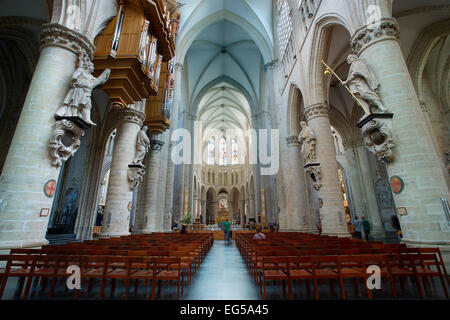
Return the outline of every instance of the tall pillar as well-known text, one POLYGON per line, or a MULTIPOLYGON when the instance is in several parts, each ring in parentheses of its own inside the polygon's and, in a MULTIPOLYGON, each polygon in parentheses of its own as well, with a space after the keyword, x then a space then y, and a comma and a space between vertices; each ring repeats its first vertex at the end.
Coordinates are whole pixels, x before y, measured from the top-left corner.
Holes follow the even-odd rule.
POLYGON ((350 236, 348 232, 342 195, 340 182, 339 182, 335 148, 332 134, 330 129, 329 106, 323 103, 317 103, 305 109, 305 118, 309 125, 313 130, 316 136, 316 161, 320 163, 321 177, 321 185, 318 191, 319 197, 323 200, 323 205, 320 209, 320 215, 323 234, 334 236, 345 237, 350 236))
POLYGON ((160 164, 160 159, 161 149, 164 143, 160 140, 159 140, 154 136, 150 141, 150 148, 149 153, 146 158, 146 166, 147 168, 145 193, 144 204, 144 219, 142 233, 158 232, 162 231, 162 222, 163 218, 159 217, 157 201, 158 203, 158 176, 160 164))
POLYGON ((202 200, 201 203, 202 204, 201 207, 202 217, 201 222, 202 224, 206 224, 206 200, 202 200))
POLYGON ((310 226, 307 208, 303 168, 303 162, 301 158, 300 144, 297 136, 291 136, 286 138, 288 149, 288 169, 289 175, 287 176, 288 184, 288 199, 292 199, 288 203, 288 207, 287 207, 289 219, 289 225, 288 229, 292 231, 297 231, 312 232, 311 226, 310 226))
POLYGON ((144 209, 145 191, 145 182, 143 182, 139 184, 138 189, 138 196, 137 194, 138 199, 137 203, 135 221, 135 226, 133 232, 134 234, 138 234, 142 233, 144 213, 144 209))
MULTIPOLYGON (((168 184, 173 184, 169 188, 167 196, 171 205, 173 218, 179 221, 183 218, 184 204, 184 164, 176 165, 169 159, 168 173, 168 184), (169 182, 173 180, 173 183, 169 182)), ((175 86, 173 102, 173 112, 171 112, 171 132, 176 129, 180 128, 183 119, 179 116, 184 117, 184 111, 182 114, 180 99, 182 88, 182 78, 183 64, 177 62, 175 65, 175 86)), ((171 157, 173 144, 172 141, 169 150, 169 158, 171 157)))
POLYGON ((49 186, 50 198, 44 192, 44 185, 51 180, 58 180, 60 168, 51 165, 52 161, 49 154, 49 143, 53 133, 54 115, 61 105, 68 90, 80 55, 85 59, 91 59, 95 48, 89 39, 78 33, 59 25, 52 24, 44 27, 41 36, 41 53, 28 92, 5 162, 0 180, 0 199, 3 203, 0 209, 0 249, 6 249, 22 247, 36 247, 49 243, 45 238, 49 216, 40 215, 42 210, 51 212, 54 194, 51 189, 57 185, 50 182, 49 186))
POLYGON ((370 233, 371 237, 375 240, 382 240, 386 238, 386 233, 382 222, 377 200, 376 197, 376 192, 374 188, 374 180, 371 171, 368 157, 367 150, 361 143, 358 143, 357 148, 357 152, 359 160, 359 167, 361 174, 362 181, 365 194, 365 201, 367 208, 366 213, 363 213, 361 218, 368 218, 371 225, 371 229, 370 233))
POLYGON ((130 213, 128 210, 128 205, 132 199, 133 192, 131 191, 128 179, 128 165, 132 164, 135 156, 135 143, 137 135, 141 128, 145 117, 144 110, 145 104, 138 101, 135 105, 131 105, 127 108, 114 111, 119 125, 116 135, 111 167, 105 207, 105 213, 103 227, 99 237, 104 238, 129 235, 129 225, 130 213))
POLYGON ((248 218, 252 218, 256 219, 256 199, 255 194, 252 193, 250 196, 250 217, 248 218))
POLYGON ((395 116, 390 120, 393 130, 393 160, 386 165, 389 176, 397 175, 401 177, 404 182, 404 189, 398 194, 394 194, 394 200, 397 208, 402 207, 406 209, 407 214, 399 217, 404 237, 402 241, 407 244, 418 246, 429 246, 440 247, 444 255, 450 260, 450 225, 440 198, 450 199, 449 189, 445 178, 447 174, 441 166, 440 158, 433 146, 433 142, 424 117, 421 110, 419 101, 399 45, 399 34, 397 22, 391 18, 385 18, 380 21, 378 28, 364 26, 353 35, 351 43, 353 51, 368 64, 380 84, 379 92, 384 105, 395 116))
POLYGON ((240 225, 243 226, 244 224, 245 207, 245 200, 240 200, 240 225))
POLYGON ((355 215, 359 218, 361 218, 367 210, 367 203, 364 190, 363 189, 363 184, 359 168, 358 154, 355 147, 353 145, 353 141, 347 143, 345 142, 343 143, 345 156, 348 166, 347 174, 351 184, 352 196, 352 205, 355 210, 355 215))
POLYGON ((352 198, 354 207, 356 211, 356 215, 359 219, 366 218, 368 219, 371 225, 370 235, 375 240, 381 240, 385 239, 386 235, 384 227, 381 218, 375 191, 374 186, 374 181, 371 172, 367 151, 361 139, 354 142, 344 144, 345 156, 349 164, 347 173, 352 185, 352 198))

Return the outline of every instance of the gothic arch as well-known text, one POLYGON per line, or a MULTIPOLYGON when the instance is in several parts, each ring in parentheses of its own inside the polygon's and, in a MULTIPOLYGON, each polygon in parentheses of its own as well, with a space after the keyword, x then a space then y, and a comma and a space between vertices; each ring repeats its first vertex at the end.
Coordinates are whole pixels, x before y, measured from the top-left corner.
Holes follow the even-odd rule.
POLYGON ((303 98, 307 99, 308 105, 325 102, 327 98, 326 94, 328 90, 326 89, 327 83, 323 73, 325 69, 321 61, 322 59, 326 62, 329 51, 329 46, 332 35, 333 26, 342 26, 350 35, 352 34, 351 29, 345 19, 341 16, 337 14, 326 14, 326 15, 319 17, 314 26, 313 38, 310 55, 311 61, 308 74, 310 75, 308 85, 307 95, 303 98))
POLYGON ((303 96, 300 89, 294 84, 291 84, 289 93, 287 109, 287 117, 286 115, 287 122, 286 131, 287 129, 286 135, 287 137, 294 136, 298 135, 300 131, 300 122, 303 117, 304 107, 304 103, 303 96))
MULTIPOLYGON (((406 61, 415 88, 420 100, 422 89, 421 79, 430 54, 435 45, 441 37, 450 34, 450 19, 446 19, 446 20, 435 23, 427 27, 420 33, 410 51, 410 53, 406 61)), ((447 84, 450 77, 449 59, 445 65, 442 81, 441 92, 442 102, 447 109, 450 104, 450 91, 447 84)))

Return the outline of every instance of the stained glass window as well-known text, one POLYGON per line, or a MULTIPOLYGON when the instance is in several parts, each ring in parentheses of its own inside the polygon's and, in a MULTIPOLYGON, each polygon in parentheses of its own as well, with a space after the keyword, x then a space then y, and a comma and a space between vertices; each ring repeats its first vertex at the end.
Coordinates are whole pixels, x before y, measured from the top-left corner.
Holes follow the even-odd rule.
POLYGON ((279 48, 279 53, 281 57, 283 56, 293 29, 290 15, 290 11, 289 6, 286 0, 278 0, 277 3, 278 16, 277 27, 277 32, 279 48))
POLYGON ((232 141, 232 163, 233 165, 238 163, 238 142, 236 138, 235 137, 232 141))
POLYGON ((227 165, 227 149, 225 137, 220 140, 220 152, 219 161, 219 165, 227 165))
POLYGON ((208 164, 210 165, 214 165, 215 151, 214 140, 212 137, 208 142, 208 164))

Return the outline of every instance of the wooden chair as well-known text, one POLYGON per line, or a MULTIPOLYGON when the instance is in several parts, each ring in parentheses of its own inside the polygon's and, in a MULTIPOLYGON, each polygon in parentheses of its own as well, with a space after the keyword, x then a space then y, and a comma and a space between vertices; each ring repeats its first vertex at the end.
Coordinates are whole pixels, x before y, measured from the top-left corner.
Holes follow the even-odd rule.
MULTIPOLYGON (((315 292, 315 299, 317 300, 319 299, 318 280, 325 279, 329 279, 330 288, 331 292, 334 292, 332 280, 336 279, 337 281, 339 278, 339 267, 337 259, 337 256, 316 255, 318 256, 311 256, 312 262, 312 269, 311 271, 313 279, 313 283, 315 292)), ((341 286, 341 294, 343 290, 341 286)))
POLYGON ((177 257, 166 257, 164 258, 155 258, 154 262, 156 270, 156 276, 155 278, 158 282, 158 294, 160 293, 161 287, 161 281, 168 281, 172 280, 177 281, 177 300, 180 296, 180 279, 181 281, 181 294, 183 294, 184 273, 181 267, 181 258, 177 257))
POLYGON ((393 279, 399 278, 401 286, 403 292, 405 292, 405 279, 410 278, 414 278, 415 280, 418 291, 421 297, 423 297, 423 292, 416 269, 416 265, 412 254, 389 254, 387 260, 388 271, 391 275, 393 279))
POLYGON ((289 288, 289 295, 292 296, 291 283, 289 277, 289 261, 288 257, 276 257, 271 256, 267 257, 262 257, 262 281, 263 287, 264 301, 266 298, 266 281, 270 280, 274 280, 277 282, 283 282, 283 292, 285 292, 285 287, 284 283, 287 279, 289 288))
MULTIPOLYGON (((104 299, 104 291, 106 283, 106 276, 105 276, 108 271, 108 262, 109 256, 83 256, 81 264, 81 279, 89 281, 88 291, 87 293, 88 295, 92 287, 92 282, 96 279, 101 279, 101 286, 99 295, 99 299, 104 299)), ((78 292, 79 291, 75 290, 75 297, 78 297, 78 292)))
MULTIPOLYGON (((445 281, 442 273, 440 269, 441 265, 436 256, 433 252, 432 254, 422 254, 410 255, 414 261, 415 265, 415 270, 417 277, 425 278, 427 279, 430 277, 439 277, 444 292, 447 299, 449 299, 449 297, 445 281)), ((421 298, 424 298, 423 292, 419 291, 421 294, 421 298)))
MULTIPOLYGON (((291 285, 288 287, 292 288, 294 284, 295 280, 305 280, 305 283, 308 294, 309 292, 309 285, 308 281, 312 278, 312 273, 313 263, 311 257, 289 257, 289 281, 291 281, 291 285)), ((289 291, 289 299, 293 300, 292 299, 292 290, 289 291)))
POLYGON ((133 271, 130 275, 129 279, 135 281, 135 289, 134 293, 137 294, 139 280, 144 280, 146 289, 149 281, 151 281, 152 285, 150 298, 154 300, 154 294, 156 273, 156 265, 154 262, 154 257, 137 256, 133 256, 131 262, 131 266, 133 271))
MULTIPOLYGON (((20 294, 22 294, 24 283, 26 278, 30 276, 32 271, 34 268, 36 260, 36 255, 12 255, 10 254, 7 259, 7 263, 3 273, 1 286, 0 291, 0 300, 2 296, 6 287, 7 281, 9 277, 17 277, 20 279, 19 290, 20 294)), ((5 259, 4 255, 2 259, 5 259)))

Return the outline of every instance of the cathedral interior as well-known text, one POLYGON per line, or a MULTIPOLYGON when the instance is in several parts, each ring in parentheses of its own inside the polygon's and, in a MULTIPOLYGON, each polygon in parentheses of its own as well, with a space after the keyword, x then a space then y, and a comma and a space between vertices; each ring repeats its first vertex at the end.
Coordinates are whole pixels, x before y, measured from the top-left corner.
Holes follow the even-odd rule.
POLYGON ((0 300, 96 299, 277 300, 330 299, 448 299, 450 262, 450 4, 448 0, 17 0, 0 2, 0 300), (376 265, 383 281, 380 289, 366 287, 368 265, 376 265), (81 287, 64 286, 74 264, 79 270, 81 287))

